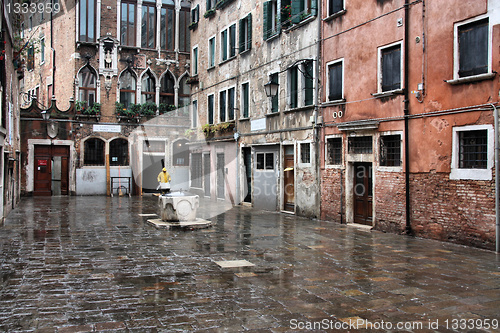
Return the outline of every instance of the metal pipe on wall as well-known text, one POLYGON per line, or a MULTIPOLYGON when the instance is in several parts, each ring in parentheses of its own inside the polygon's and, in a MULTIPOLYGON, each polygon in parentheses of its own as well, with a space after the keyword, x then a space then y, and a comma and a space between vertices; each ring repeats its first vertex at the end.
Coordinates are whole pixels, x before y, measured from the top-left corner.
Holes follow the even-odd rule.
POLYGON ((499 131, 498 127, 499 123, 499 118, 498 109, 493 104, 489 104, 493 107, 494 113, 494 136, 495 136, 494 140, 495 168, 495 198, 496 230, 496 252, 499 253, 500 251, 500 196, 499 192, 500 188, 500 179, 498 171, 499 171, 500 162, 499 131))

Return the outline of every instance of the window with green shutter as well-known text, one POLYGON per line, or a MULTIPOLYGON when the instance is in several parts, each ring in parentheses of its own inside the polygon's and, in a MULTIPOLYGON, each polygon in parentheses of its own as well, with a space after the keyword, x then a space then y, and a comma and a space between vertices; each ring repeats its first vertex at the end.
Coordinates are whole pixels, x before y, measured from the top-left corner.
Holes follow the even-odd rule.
POLYGON ((239 53, 242 53, 247 51, 251 49, 252 39, 252 18, 251 13, 244 18, 239 21, 239 53))
POLYGON ((280 33, 281 29, 280 28, 279 17, 277 8, 277 2, 278 1, 274 0, 264 2, 263 7, 263 17, 264 39, 266 40, 280 33))

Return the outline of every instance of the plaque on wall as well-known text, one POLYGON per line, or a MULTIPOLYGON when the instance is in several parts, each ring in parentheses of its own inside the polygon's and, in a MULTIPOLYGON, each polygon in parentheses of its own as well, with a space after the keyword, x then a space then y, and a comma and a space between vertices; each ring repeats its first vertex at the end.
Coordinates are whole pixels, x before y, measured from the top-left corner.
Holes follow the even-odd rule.
POLYGON ((144 54, 133 55, 133 62, 132 67, 134 68, 145 69, 146 67, 146 55, 144 54))

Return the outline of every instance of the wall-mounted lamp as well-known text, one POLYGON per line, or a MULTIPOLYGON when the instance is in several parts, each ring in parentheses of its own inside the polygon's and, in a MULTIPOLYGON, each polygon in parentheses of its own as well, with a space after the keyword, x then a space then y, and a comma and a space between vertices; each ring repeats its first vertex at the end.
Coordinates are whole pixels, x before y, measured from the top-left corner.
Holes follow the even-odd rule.
POLYGON ((264 84, 264 87, 266 92, 266 96, 269 97, 273 97, 277 95, 279 84, 270 80, 268 83, 264 84))
POLYGON ((44 121, 48 121, 50 118, 50 113, 46 111, 43 111, 41 112, 42 118, 44 121))

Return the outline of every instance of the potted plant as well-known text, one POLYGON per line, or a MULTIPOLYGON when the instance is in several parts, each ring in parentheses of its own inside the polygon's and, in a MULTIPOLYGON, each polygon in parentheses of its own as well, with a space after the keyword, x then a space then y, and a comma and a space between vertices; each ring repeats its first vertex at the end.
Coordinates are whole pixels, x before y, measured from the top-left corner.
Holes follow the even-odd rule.
POLYGON ((157 106, 155 103, 151 102, 147 102, 147 103, 142 104, 140 108, 140 114, 144 116, 152 116, 156 115, 157 106))

